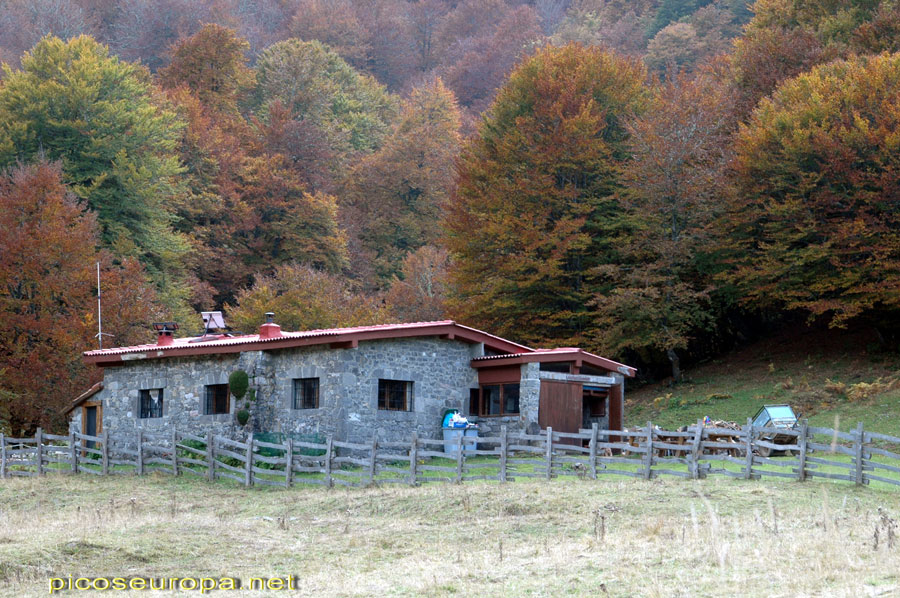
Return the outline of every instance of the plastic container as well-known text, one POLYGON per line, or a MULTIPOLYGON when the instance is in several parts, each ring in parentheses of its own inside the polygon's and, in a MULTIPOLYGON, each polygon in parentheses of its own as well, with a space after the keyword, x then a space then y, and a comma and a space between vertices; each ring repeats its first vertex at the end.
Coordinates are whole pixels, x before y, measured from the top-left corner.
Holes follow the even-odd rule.
MULTIPOLYGON (((458 438, 461 436, 478 438, 478 428, 474 426, 470 426, 465 428, 461 428, 443 427, 444 453, 455 458, 457 456, 458 438)), ((473 452, 477 450, 477 442, 466 442, 463 446, 463 453, 473 452)))

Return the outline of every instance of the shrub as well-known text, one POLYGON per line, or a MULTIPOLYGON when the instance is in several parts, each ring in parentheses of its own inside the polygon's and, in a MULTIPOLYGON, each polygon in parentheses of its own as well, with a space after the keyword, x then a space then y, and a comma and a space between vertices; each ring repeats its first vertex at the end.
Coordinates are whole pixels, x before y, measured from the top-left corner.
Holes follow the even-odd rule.
POLYGON ((233 396, 239 401, 244 397, 249 387, 249 376, 244 370, 235 370, 229 377, 229 387, 233 396))

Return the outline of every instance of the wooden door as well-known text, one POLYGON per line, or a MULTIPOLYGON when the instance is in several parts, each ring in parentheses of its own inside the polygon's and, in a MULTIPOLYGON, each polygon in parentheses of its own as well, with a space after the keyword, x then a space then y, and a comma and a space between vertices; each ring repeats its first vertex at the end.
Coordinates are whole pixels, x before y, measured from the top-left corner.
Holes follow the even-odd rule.
POLYGON ((541 386, 538 418, 540 427, 544 429, 551 426, 555 432, 564 432, 577 433, 582 425, 583 412, 582 385, 578 383, 570 383, 545 380, 541 380, 541 386))
MULTIPOLYGON (((82 428, 81 433, 92 436, 100 436, 103 427, 102 420, 102 403, 93 401, 82 404, 82 428)), ((83 445, 89 448, 94 448, 96 443, 92 441, 85 440, 83 445)))

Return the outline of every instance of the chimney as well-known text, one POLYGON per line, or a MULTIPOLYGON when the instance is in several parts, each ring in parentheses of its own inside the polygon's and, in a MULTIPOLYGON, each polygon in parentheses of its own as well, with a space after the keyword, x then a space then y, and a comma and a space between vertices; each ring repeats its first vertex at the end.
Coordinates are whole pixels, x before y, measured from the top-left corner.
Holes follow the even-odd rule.
POLYGON ((259 337, 263 339, 280 338, 282 335, 280 326, 274 323, 274 312, 266 312, 266 322, 259 327, 259 337))
POLYGON ((174 333, 178 328, 178 324, 174 322, 159 322, 152 325, 157 332, 158 334, 157 346, 169 346, 174 344, 174 333))

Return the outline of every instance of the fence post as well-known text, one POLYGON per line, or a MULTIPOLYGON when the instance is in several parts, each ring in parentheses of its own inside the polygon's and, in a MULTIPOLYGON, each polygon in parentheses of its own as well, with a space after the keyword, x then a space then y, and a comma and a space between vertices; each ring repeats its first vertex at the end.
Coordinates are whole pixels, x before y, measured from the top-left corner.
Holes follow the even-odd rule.
POLYGON ((0 478, 7 478, 7 457, 6 440, 4 434, 0 433, 0 478))
POLYGON ((177 477, 179 474, 177 456, 177 429, 173 427, 172 436, 172 460, 173 476, 177 477))
POLYGON ((109 439, 109 435, 108 430, 104 430, 102 434, 102 475, 106 476, 109 472, 109 449, 108 445, 109 439))
POLYGON ((457 449, 456 478, 456 483, 458 484, 462 482, 464 457, 463 454, 463 443, 464 431, 461 430, 459 435, 457 437, 457 449))
POLYGON ((288 437, 286 440, 285 459, 285 485, 288 489, 292 483, 292 476, 293 472, 292 468, 293 462, 293 449, 292 438, 288 437))
POLYGON ((412 436, 411 446, 409 455, 410 459, 410 464, 409 483, 411 486, 415 486, 417 479, 417 456, 418 440, 417 433, 414 429, 412 436))
POLYGON ((249 436, 246 452, 245 478, 244 482, 246 486, 250 486, 252 482, 253 451, 254 445, 254 439, 252 431, 249 436))
POLYGON ((752 418, 748 417, 746 426, 744 428, 746 436, 745 443, 745 464, 744 479, 751 479, 752 475, 753 455, 753 431, 752 418))
POLYGON ((333 443, 333 435, 328 435, 326 444, 325 467, 325 478, 326 486, 329 488, 333 486, 332 473, 333 443))
POLYGON ((863 462, 864 450, 863 452, 864 437, 863 422, 859 421, 856 430, 856 438, 854 443, 855 457, 855 462, 856 466, 855 471, 855 482, 858 486, 863 484, 863 462))
POLYGON ((644 479, 648 480, 651 478, 653 458, 653 431, 652 424, 649 420, 646 425, 647 434, 646 451, 643 475, 644 479))
POLYGON ((552 478, 552 442, 553 434, 552 427, 548 427, 546 430, 546 479, 549 480, 552 478))
POLYGON ((214 453, 215 449, 215 437, 212 431, 207 433, 206 448, 206 454, 208 471, 207 473, 208 481, 212 482, 215 478, 215 457, 214 453))
POLYGON ((137 432, 136 445, 136 472, 138 476, 142 476, 144 472, 143 453, 143 433, 142 428, 138 428, 137 432))
POLYGON ((375 485, 375 476, 377 464, 377 436, 375 436, 372 441, 371 452, 368 475, 369 479, 369 485, 375 485))
POLYGON ((499 482, 507 482, 507 469, 508 447, 508 429, 506 425, 502 425, 500 435, 500 461, 499 482))
POLYGON ((36 447, 35 451, 36 457, 37 471, 37 475, 43 475, 43 448, 42 444, 43 440, 43 432, 41 427, 37 427, 35 435, 36 447))
POLYGON ((597 454, 598 432, 598 423, 593 421, 592 426, 590 445, 590 478, 596 480, 597 478, 597 454))
POLYGON ((71 470, 73 474, 78 474, 77 456, 78 450, 77 452, 76 443, 77 441, 74 432, 70 432, 69 437, 70 448, 71 470))
POLYGON ((800 434, 798 443, 799 447, 799 457, 798 480, 803 482, 806 478, 806 472, 805 472, 807 453, 807 443, 808 419, 803 418, 800 429, 800 434))
POLYGON ((691 476, 694 479, 699 479, 700 477, 699 459, 701 454, 702 438, 704 429, 702 419, 698 419, 694 438, 692 442, 691 451, 691 464, 690 462, 691 476))

